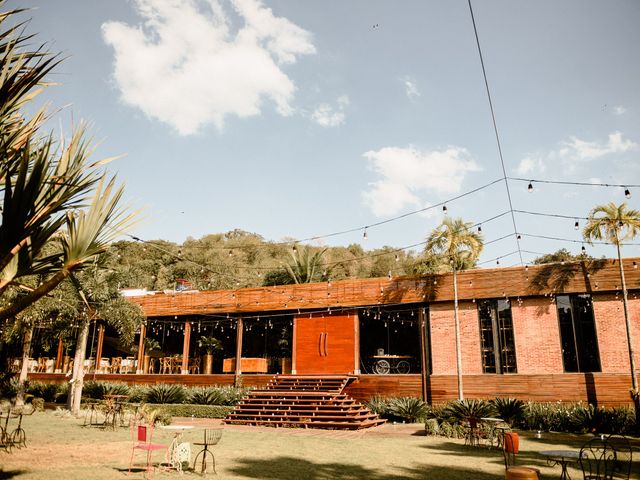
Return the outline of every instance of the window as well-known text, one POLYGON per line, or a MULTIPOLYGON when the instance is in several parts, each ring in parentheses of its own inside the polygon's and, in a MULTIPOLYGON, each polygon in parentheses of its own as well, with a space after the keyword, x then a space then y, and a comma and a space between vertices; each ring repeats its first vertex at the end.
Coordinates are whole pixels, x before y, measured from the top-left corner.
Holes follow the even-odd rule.
POLYGON ((564 372, 601 372, 598 344, 593 313, 591 296, 586 294, 578 295, 558 295, 556 299, 564 368, 564 372))
POLYGON ((481 353, 484 373, 517 373, 513 325, 509 300, 484 300, 478 302, 481 344, 481 353))

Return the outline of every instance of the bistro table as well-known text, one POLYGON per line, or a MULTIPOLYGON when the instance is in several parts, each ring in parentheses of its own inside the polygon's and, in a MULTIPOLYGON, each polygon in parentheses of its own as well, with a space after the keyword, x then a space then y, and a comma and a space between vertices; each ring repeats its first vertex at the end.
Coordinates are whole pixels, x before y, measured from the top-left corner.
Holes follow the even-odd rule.
POLYGON ((547 463, 552 466, 559 465, 561 466, 561 474, 559 478, 562 480, 571 480, 567 470, 568 463, 573 463, 579 459, 580 453, 575 450, 545 450, 538 453, 544 456, 547 458, 547 463))
POLYGON ((183 433, 187 430, 192 430, 195 426, 187 425, 166 425, 158 427, 161 429, 174 432, 174 436, 168 448, 166 460, 169 468, 173 468, 182 474, 182 463, 185 462, 190 463, 191 455, 190 444, 187 442, 181 442, 183 433))
POLYGON ((510 428, 503 419, 499 418, 491 417, 484 417, 479 420, 483 423, 488 426, 487 437, 487 441, 489 442, 489 446, 492 447, 495 440, 497 448, 502 445, 502 437, 504 434, 505 430, 510 430, 510 428))

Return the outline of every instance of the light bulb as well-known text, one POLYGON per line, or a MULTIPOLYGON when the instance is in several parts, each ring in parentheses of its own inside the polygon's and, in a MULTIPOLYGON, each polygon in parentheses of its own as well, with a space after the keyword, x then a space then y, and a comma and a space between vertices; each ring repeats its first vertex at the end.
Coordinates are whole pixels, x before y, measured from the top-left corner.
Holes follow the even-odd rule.
POLYGON ((482 231, 482 227, 480 224, 477 228, 478 233, 481 233, 482 231))
POLYGON ((576 220, 574 226, 575 230, 578 230, 579 228, 579 222, 577 221, 576 220))
POLYGON ((395 261, 398 262, 399 260, 399 256, 397 253, 395 256, 395 261))
POLYGON ((231 250, 229 250, 229 254, 228 252, 229 257, 233 256, 233 251, 231 250))
POLYGON ((627 188, 625 188, 624 194, 627 199, 631 198, 631 194, 629 189, 627 188))
POLYGON ((500 263, 499 259, 496 260, 496 265, 499 265, 500 263))
POLYGON ((532 182, 529 182, 527 189, 529 193, 533 192, 534 188, 533 187, 532 182))
POLYGON ((366 240, 368 239, 367 228, 365 227, 363 234, 363 239, 366 240))
POLYGON ((521 240, 521 235, 519 234, 517 234, 517 240, 521 240))
POLYGON ((448 210, 446 205, 443 205, 442 210, 444 214, 447 214, 448 210))
POLYGON ((584 245, 581 247, 581 250, 584 255, 586 253, 586 249, 584 245))

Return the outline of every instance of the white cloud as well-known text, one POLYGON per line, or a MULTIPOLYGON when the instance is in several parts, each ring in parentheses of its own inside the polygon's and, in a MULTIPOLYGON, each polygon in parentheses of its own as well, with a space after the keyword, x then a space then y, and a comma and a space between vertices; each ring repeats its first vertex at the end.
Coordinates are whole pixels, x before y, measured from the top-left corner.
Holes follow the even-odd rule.
POLYGON ((349 103, 349 97, 346 95, 342 95, 337 100, 337 105, 335 108, 326 103, 319 104, 311 115, 311 119, 313 120, 321 126, 326 128, 339 126, 345 123, 345 110, 349 103))
POLYGON ((637 149, 639 145, 634 141, 623 138, 623 134, 619 132, 610 133, 606 142, 588 141, 573 137, 566 141, 561 142, 558 149, 535 155, 529 155, 521 160, 515 169, 516 174, 523 176, 531 176, 545 172, 547 165, 552 165, 563 170, 563 173, 573 173, 578 166, 610 155, 621 154, 637 149))
POLYGON ((203 125, 213 123, 221 130, 226 116, 233 115, 243 118, 260 114, 264 98, 273 101, 280 115, 290 115, 293 111, 291 104, 295 89, 294 83, 282 70, 282 65, 294 63, 298 56, 315 53, 310 34, 285 18, 277 17, 258 0, 230 0, 230 5, 244 24, 234 33, 223 5, 217 0, 134 0, 143 24, 133 26, 118 22, 108 22, 102 25, 103 38, 115 49, 114 78, 125 104, 139 108, 147 115, 170 125, 183 135, 195 134, 203 125))
POLYGON ((401 79, 405 88, 405 92, 407 96, 410 100, 414 100, 416 98, 421 96, 421 94, 414 79, 412 77, 406 76, 401 79))
POLYGON ((411 145, 407 148, 395 147, 387 147, 377 151, 370 151, 362 154, 368 161, 372 170, 381 178, 370 184, 370 189, 362 193, 365 204, 378 216, 392 215, 409 206, 421 208, 423 203, 418 195, 423 193, 438 194, 450 194, 459 192, 466 173, 481 170, 467 150, 460 147, 450 146, 443 150, 421 151, 411 145))
POLYGON ((525 176, 529 174, 534 174, 542 173, 546 170, 546 166, 544 160, 538 157, 528 156, 521 160, 515 170, 517 174, 521 176, 525 176))
POLYGON ((619 105, 614 107, 614 114, 618 115, 622 115, 626 113, 627 112, 627 108, 621 105, 619 105))
POLYGON ((607 143, 602 143, 586 141, 571 136, 570 141, 563 142, 562 146, 555 155, 560 159, 565 162, 571 163, 591 161, 607 155, 623 153, 638 147, 638 144, 630 140, 625 140, 619 131, 609 134, 607 143))

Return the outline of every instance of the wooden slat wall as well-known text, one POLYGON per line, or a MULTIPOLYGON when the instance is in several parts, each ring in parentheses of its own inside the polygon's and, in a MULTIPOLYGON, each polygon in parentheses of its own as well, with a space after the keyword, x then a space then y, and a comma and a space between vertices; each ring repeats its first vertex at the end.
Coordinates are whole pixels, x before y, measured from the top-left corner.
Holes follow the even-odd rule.
MULTIPOLYGON (((310 309, 404 303, 452 301, 453 291, 451 273, 421 277, 407 277, 348 280, 329 283, 321 283, 216 291, 196 291, 160 293, 130 299, 140 305, 148 317, 221 313, 257 312, 310 309)), ((459 299, 537 296, 551 293, 592 292, 616 291, 620 289, 619 270, 617 260, 589 260, 589 261, 536 266, 470 270, 458 274, 459 299)), ((640 269, 634 268, 634 263, 640 263, 640 258, 628 258, 623 260, 627 277, 628 290, 640 290, 640 269)))
MULTIPOLYGON (((630 379, 627 374, 592 374, 524 375, 465 375, 463 381, 466 398, 493 398, 498 396, 548 402, 563 401, 582 401, 604 406, 630 405, 629 391, 630 379)), ((412 396, 420 398, 422 394, 421 383, 421 376, 417 374, 406 375, 359 375, 357 380, 349 384, 345 391, 349 395, 361 401, 365 401, 374 396, 412 396)), ((96 374, 94 380, 125 382, 131 384, 143 384, 172 383, 190 386, 233 385, 234 375, 145 375, 123 374, 96 374)), ((429 376, 428 381, 428 390, 431 403, 438 404, 457 398, 456 375, 443 376, 429 376)), ((273 375, 242 375, 242 386, 259 388, 265 386, 273 375)), ((29 380, 61 383, 67 381, 65 374, 29 373, 29 380)), ((86 375, 85 381, 93 379, 93 375, 86 375)))

